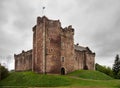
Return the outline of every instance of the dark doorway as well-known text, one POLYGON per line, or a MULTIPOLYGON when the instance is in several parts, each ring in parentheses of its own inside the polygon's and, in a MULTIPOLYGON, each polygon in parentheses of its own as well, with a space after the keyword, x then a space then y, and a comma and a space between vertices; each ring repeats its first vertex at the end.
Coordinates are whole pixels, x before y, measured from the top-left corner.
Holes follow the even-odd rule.
POLYGON ((65 69, 63 68, 61 68, 61 75, 65 75, 65 69))
POLYGON ((88 66, 86 64, 84 67, 84 70, 88 70, 88 66))

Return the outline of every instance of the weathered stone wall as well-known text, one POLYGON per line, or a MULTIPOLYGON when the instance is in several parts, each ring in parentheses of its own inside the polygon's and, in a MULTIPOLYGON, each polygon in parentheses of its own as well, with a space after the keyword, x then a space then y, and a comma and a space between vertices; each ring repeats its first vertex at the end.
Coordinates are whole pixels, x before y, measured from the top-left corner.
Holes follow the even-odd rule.
POLYGON ((90 70, 94 70, 95 66, 94 67, 95 61, 95 53, 94 53, 87 47, 83 47, 76 45, 81 48, 78 49, 80 50, 76 50, 75 48, 75 57, 76 61, 75 64, 76 62, 75 67, 76 70, 83 69, 88 70, 86 69, 90 70))
POLYGON ((14 55, 15 61, 15 71, 23 71, 32 70, 32 50, 26 52, 24 51, 21 52, 23 53, 16 55, 14 55))
POLYGON ((46 27, 46 72, 49 73, 60 73, 60 69, 61 65, 60 61, 61 51, 61 35, 60 37, 61 29, 61 22, 60 24, 59 20, 47 20, 46 27))
POLYGON ((96 54, 87 52, 86 55, 86 63, 88 67, 89 70, 94 70, 95 68, 94 64, 95 66, 95 55, 96 54))
POLYGON ((68 73, 74 71, 74 65, 75 61, 74 56, 74 28, 73 30, 72 26, 68 26, 67 28, 62 29, 61 36, 61 68, 64 68, 65 69, 65 73, 68 73))
POLYGON ((42 18, 38 17, 37 19, 37 23, 33 28, 33 71, 40 73, 42 73, 43 69, 43 62, 42 64, 43 60, 43 33, 44 29, 43 31, 44 27, 43 25, 45 25, 43 21, 44 21, 42 18))
POLYGON ((75 67, 75 70, 83 69, 84 65, 84 57, 85 59, 84 52, 83 51, 75 50, 75 65, 74 63, 75 67))
POLYGON ((60 38, 61 39, 60 35, 61 31, 61 25, 59 21, 57 20, 49 20, 48 18, 44 17, 42 18, 38 17, 37 20, 37 25, 34 27, 33 32, 34 35, 32 36, 34 37, 33 40, 33 61, 34 61, 33 65, 34 71, 41 73, 60 73, 60 56, 61 42, 60 38))

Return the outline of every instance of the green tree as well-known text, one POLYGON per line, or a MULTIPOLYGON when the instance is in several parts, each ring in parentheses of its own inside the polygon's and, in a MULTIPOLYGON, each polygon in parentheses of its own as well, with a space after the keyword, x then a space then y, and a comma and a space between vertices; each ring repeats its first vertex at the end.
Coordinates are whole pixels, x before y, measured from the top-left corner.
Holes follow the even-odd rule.
POLYGON ((7 70, 4 66, 0 65, 0 79, 2 79, 8 76, 8 68, 7 70))
POLYGON ((96 70, 106 74, 112 77, 113 77, 113 72, 111 68, 109 67, 104 66, 100 65, 97 63, 96 62, 95 67, 96 70))
POLYGON ((115 78, 119 78, 117 77, 120 70, 120 59, 118 53, 115 58, 115 59, 112 70, 113 70, 114 76, 115 78))
POLYGON ((0 65, 0 81, 1 79, 1 63, 0 65))
POLYGON ((120 71, 119 71, 116 78, 120 79, 120 71))

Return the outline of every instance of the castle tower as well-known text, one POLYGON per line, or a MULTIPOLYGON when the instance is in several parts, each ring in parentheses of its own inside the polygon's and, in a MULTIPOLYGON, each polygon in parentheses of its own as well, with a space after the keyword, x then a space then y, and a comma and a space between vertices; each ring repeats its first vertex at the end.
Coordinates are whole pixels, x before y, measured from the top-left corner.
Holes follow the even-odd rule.
POLYGON ((74 65, 75 65, 74 52, 75 54, 74 49, 74 30, 71 25, 67 27, 63 29, 62 28, 61 37, 61 60, 62 58, 61 65, 61 72, 62 74, 66 74, 75 70, 74 65))
POLYGON ((33 28, 33 71, 40 73, 60 73, 60 68, 61 64, 60 61, 61 51, 60 53, 61 45, 61 39, 60 35, 61 31, 61 25, 59 21, 60 20, 49 20, 47 17, 43 16, 42 18, 40 17, 37 18, 37 23, 33 28))

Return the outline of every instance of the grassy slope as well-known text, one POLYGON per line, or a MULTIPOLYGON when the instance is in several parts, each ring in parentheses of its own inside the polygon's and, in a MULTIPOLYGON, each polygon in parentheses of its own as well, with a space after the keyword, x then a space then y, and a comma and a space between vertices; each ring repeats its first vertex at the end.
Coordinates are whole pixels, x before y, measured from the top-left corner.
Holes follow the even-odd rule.
MULTIPOLYGON (((37 86, 42 87, 40 86, 44 87, 51 86, 51 87, 56 86, 58 87, 63 86, 70 86, 68 87, 73 86, 89 86, 88 88, 92 87, 95 86, 93 87, 99 86, 96 88, 100 87, 98 88, 105 87, 112 87, 119 88, 120 86, 120 81, 118 80, 96 80, 82 79, 78 77, 76 78, 72 77, 67 75, 68 76, 54 75, 44 75, 38 74, 31 72, 14 72, 12 73, 5 79, 1 81, 0 80, 0 88, 1 88, 1 86, 25 86, 23 87, 28 86, 37 86)), ((72 72, 71 74, 73 74, 72 72)))
POLYGON ((9 76, 5 79, 0 82, 0 85, 13 86, 65 86, 70 84, 70 83, 66 78, 59 76, 51 75, 53 76, 49 75, 44 75, 38 74, 31 72, 13 72, 15 73, 11 73, 10 76, 9 76))
POLYGON ((114 79, 109 76, 103 73, 97 71, 87 70, 78 70, 76 71, 75 71, 67 75, 74 76, 87 79, 102 80, 109 80, 114 79))

